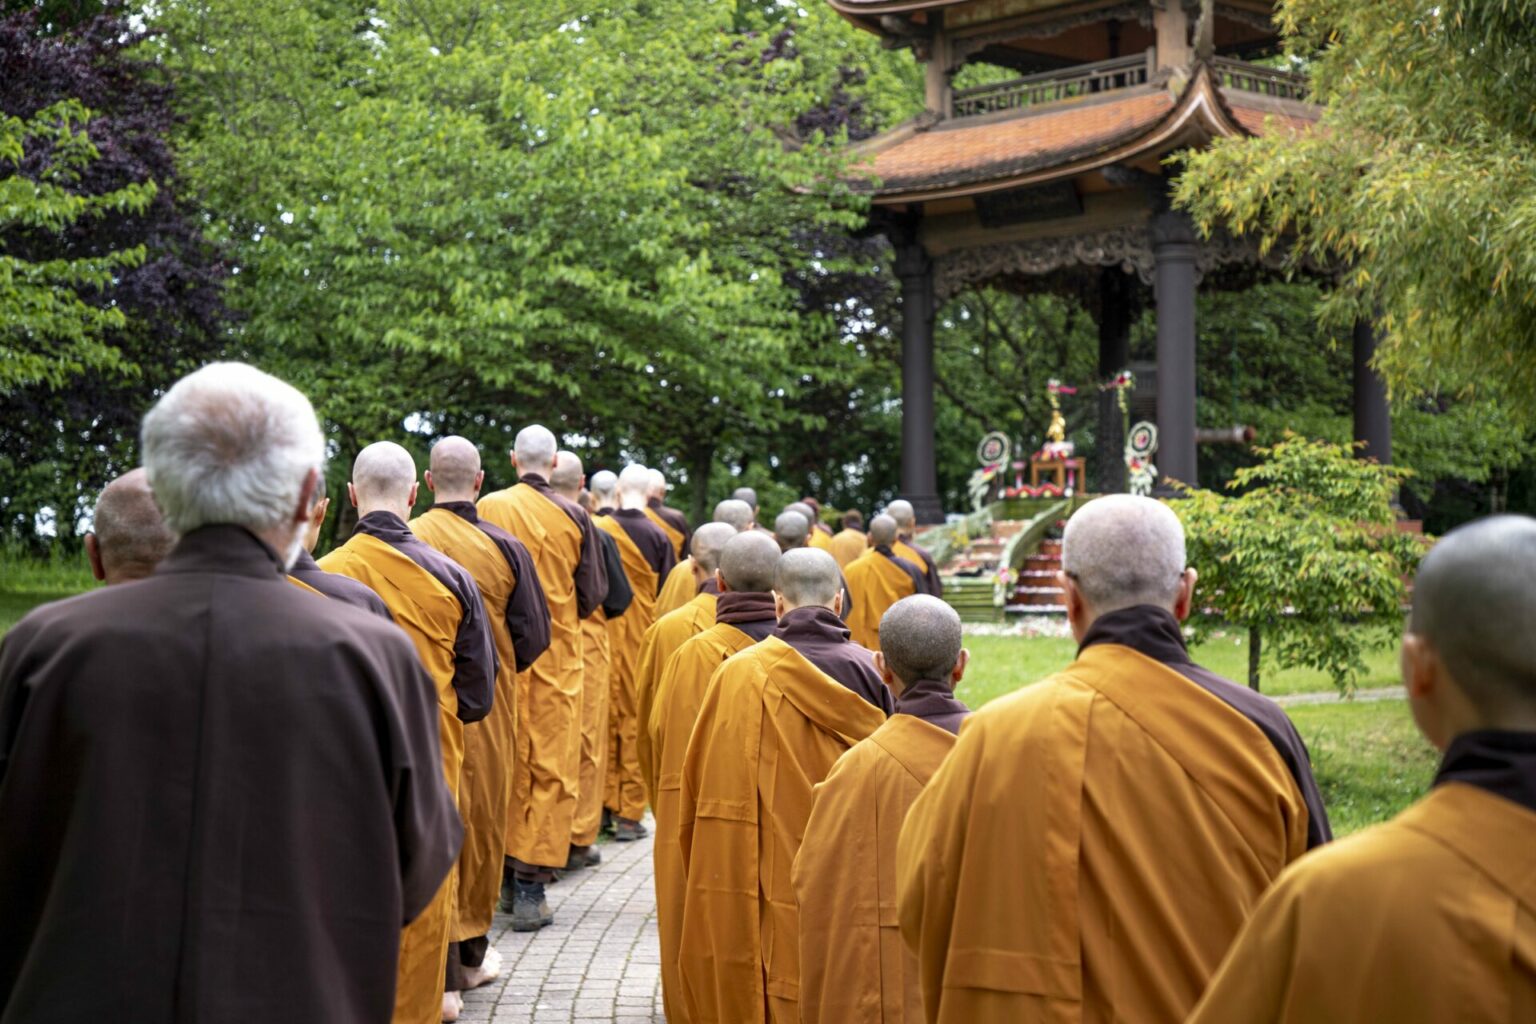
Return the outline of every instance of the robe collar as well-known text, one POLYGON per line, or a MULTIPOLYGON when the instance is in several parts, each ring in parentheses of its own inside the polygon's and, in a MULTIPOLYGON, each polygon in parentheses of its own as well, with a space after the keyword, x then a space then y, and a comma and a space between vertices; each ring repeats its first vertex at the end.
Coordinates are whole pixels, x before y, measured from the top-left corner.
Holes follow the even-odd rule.
MULTIPOLYGON (((622 520, 651 522, 650 517, 646 515, 645 511, 640 509, 628 509, 618 508, 611 510, 613 518, 622 520)), ((608 514, 607 511, 602 514, 608 514)))
POLYGON ((698 585, 696 589, 696 594, 704 594, 719 595, 724 596, 720 593, 718 580, 712 576, 703 583, 698 585))
POLYGON ((716 623, 735 625, 775 620, 774 598, 772 592, 751 592, 730 591, 720 594, 716 604, 716 623))
POLYGON ((445 501, 434 504, 433 508, 447 511, 473 524, 479 524, 479 518, 476 504, 472 501, 445 501))
POLYGON ((544 476, 536 473, 526 473, 519 476, 519 481, 548 497, 556 497, 555 493, 544 476))
POLYGON ((1096 644, 1113 644, 1128 647, 1164 665, 1192 665, 1179 622, 1169 610, 1152 605, 1139 605, 1106 613, 1098 617, 1089 628, 1079 648, 1079 654, 1096 644))
POLYGON ((1476 730, 1456 737, 1447 748, 1434 781, 1436 786, 1446 782, 1459 782, 1474 786, 1536 812, 1536 732, 1496 730, 1476 730))
POLYGON ((651 497, 647 499, 647 507, 658 511, 664 507, 664 503, 662 499, 658 497, 651 497))
POLYGON ((404 521, 394 513, 386 511, 375 511, 362 516, 357 523, 356 532, 368 535, 394 546, 401 544, 414 539, 414 535, 404 521))
POLYGON ((895 713, 908 715, 930 721, 948 716, 969 714, 970 708, 954 696, 951 683, 945 680, 933 679, 919 679, 905 689, 895 701, 895 713))
POLYGON ((172 550, 155 569, 156 573, 225 573, 258 578, 267 577, 281 578, 286 574, 278 554, 246 527, 232 524, 212 524, 195 529, 182 536, 172 550))
POLYGON ((850 630, 831 609, 819 606, 809 606, 786 611, 773 634, 793 647, 796 640, 817 640, 834 643, 850 643, 850 630))
POLYGON ((896 557, 891 545, 876 545, 873 550, 880 554, 892 559, 896 557))

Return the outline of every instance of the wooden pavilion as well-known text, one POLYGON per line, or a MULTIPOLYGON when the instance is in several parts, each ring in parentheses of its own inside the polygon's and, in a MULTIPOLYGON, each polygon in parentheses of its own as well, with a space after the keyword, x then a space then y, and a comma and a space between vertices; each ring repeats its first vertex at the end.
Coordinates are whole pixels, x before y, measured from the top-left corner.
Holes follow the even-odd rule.
MULTIPOLYGON (((1098 318, 1101 377, 1107 381, 1128 367, 1130 327, 1144 301, 1156 309, 1155 419, 1160 432, 1160 475, 1196 484, 1196 294, 1199 287, 1244 287, 1280 266, 1278 253, 1264 258, 1251 241, 1223 235, 1200 240, 1188 216, 1169 207, 1166 156, 1226 136, 1308 131, 1320 115, 1299 75, 1252 62, 1280 51, 1270 0, 830 0, 836 10, 892 47, 909 49, 926 67, 924 113, 858 146, 874 203, 872 226, 891 238, 902 295, 903 437, 901 488, 925 522, 941 520, 934 449, 934 318, 938 304, 969 284, 996 283, 1021 290, 1060 289, 1079 295, 1098 318), (955 73, 973 61, 1011 70, 1014 77, 973 88, 954 88, 955 73)), ((1390 422, 1384 388, 1368 367, 1376 340, 1370 324, 1355 329, 1355 434, 1371 457, 1390 461, 1390 422)), ((1093 482, 1100 492, 1125 489, 1119 445, 1101 441, 1093 482)), ((1116 398, 1106 391, 1099 399, 1098 436, 1119 439, 1124 430, 1116 398)))

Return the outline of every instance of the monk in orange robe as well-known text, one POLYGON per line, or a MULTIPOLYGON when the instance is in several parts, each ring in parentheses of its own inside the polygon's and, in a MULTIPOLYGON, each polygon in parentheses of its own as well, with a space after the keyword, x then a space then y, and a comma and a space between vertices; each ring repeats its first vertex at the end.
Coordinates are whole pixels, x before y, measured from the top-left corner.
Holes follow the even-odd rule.
MULTIPOLYGON (((713 586, 713 568, 701 573, 689 557, 681 560, 668 575, 658 598, 656 612, 658 619, 688 604, 705 586, 713 586)), ((754 517, 751 507, 738 500, 728 499, 717 504, 713 521, 731 526, 736 532, 751 529, 754 517)), ((692 541, 690 536, 689 547, 691 552, 692 541)), ((646 720, 642 712, 641 723, 646 720)))
POLYGON ((968 719, 957 745, 914 804, 901 831, 897 860, 902 937, 918 956, 925 1017, 930 1022, 1119 1021, 1134 1024, 1183 1020, 1243 922, 1284 867, 1330 836, 1304 746, 1284 713, 1271 702, 1192 663, 1178 623, 1189 613, 1196 577, 1185 565, 1183 528, 1170 508, 1152 499, 1122 495, 1097 499, 1083 506, 1066 525, 1062 584, 1079 655, 1062 673, 989 704, 968 719))
POLYGON ((899 534, 898 539, 892 546, 895 554, 923 567, 928 585, 925 591, 935 596, 943 596, 943 584, 935 561, 929 552, 915 543, 913 539, 916 530, 915 511, 911 503, 903 499, 890 502, 885 513, 896 520, 899 534))
POLYGON ((865 553, 868 548, 868 539, 863 530, 863 516, 858 510, 850 510, 843 515, 842 528, 831 538, 830 551, 844 570, 853 561, 865 553))
MULTIPOLYGON (((720 551, 716 576, 719 592, 709 626, 681 644, 660 670, 646 729, 656 778, 651 793, 657 832, 653 849, 664 1002, 667 1021, 680 1024, 694 1020, 683 998, 678 966, 683 933, 684 879, 679 810, 681 774, 692 731, 711 678, 725 660, 770 636, 777 623, 772 587, 780 552, 772 538, 761 532, 749 530, 728 539, 720 551)), ((696 556, 706 542, 704 529, 696 538, 696 556)))
POLYGON ((625 615, 609 622, 610 660, 609 744, 605 806, 609 809, 614 837, 619 842, 633 841, 648 834, 641 822, 646 804, 646 791, 639 761, 636 672, 643 635, 655 620, 655 604, 662 582, 677 562, 674 548, 664 532, 648 518, 645 507, 650 471, 642 465, 627 465, 617 478, 617 508, 603 508, 595 521, 617 544, 624 570, 634 592, 634 600, 625 615))
MULTIPOLYGON (((348 491, 360 515, 356 530, 346 543, 320 560, 320 568, 362 581, 384 600, 396 624, 406 631, 437 688, 444 779, 457 802, 460 795, 466 724, 481 722, 493 708, 498 658, 479 591, 468 571, 416 537, 404 522, 418 494, 414 461, 405 449, 388 441, 367 446, 355 459, 348 491)), ((458 870, 448 875, 428 909, 402 931, 394 1014, 395 1024, 427 1024, 457 1011, 446 996, 444 967, 457 905, 458 870)))
MULTIPOLYGON (((810 538, 813 532, 810 509, 802 504, 796 503, 789 506, 775 519, 772 534, 783 552, 811 547, 810 538)), ((845 622, 853 612, 855 601, 839 569, 839 586, 842 597, 837 613, 845 622)))
POLYGON ((364 584, 349 577, 321 569, 312 554, 318 543, 319 535, 331 503, 325 492, 325 478, 322 474, 317 477, 316 490, 302 547, 288 573, 289 580, 299 587, 365 610, 387 619, 391 618, 388 608, 380 597, 364 584))
POLYGON ((896 848, 900 827, 913 801, 954 745, 954 736, 969 710, 952 695, 968 663, 958 614, 943 601, 921 594, 896 603, 885 614, 881 630, 883 649, 877 656, 883 678, 896 695, 895 712, 877 731, 845 753, 818 787, 792 876, 799 913, 801 1020, 851 1024, 901 1024, 922 1021, 922 1005, 916 958, 903 944, 897 923, 896 848))
MULTIPOLYGON (((703 1023, 796 1022, 799 1018, 798 914, 790 874, 811 809, 812 787, 826 777, 839 756, 880 727, 886 716, 880 709, 835 680, 784 640, 773 635, 726 661, 713 676, 700 708, 682 768, 679 836, 685 880, 679 971, 687 1019, 703 1023)), ((832 556, 810 548, 782 554, 775 574, 775 596, 782 608, 829 607, 837 600, 840 576, 832 556)))
POLYGON ((413 534, 471 572, 486 611, 499 662, 492 712, 474 728, 466 730, 458 806, 466 829, 460 856, 457 910, 447 961, 447 989, 451 996, 487 983, 499 975, 500 956, 487 939, 502 879, 507 806, 510 802, 517 680, 549 646, 549 610, 532 561, 523 545, 508 533, 479 519, 475 504, 484 479, 479 452, 469 440, 451 435, 433 446, 425 482, 436 498, 432 508, 409 523, 413 534))
POLYGON ((855 613, 848 617, 847 624, 855 641, 872 650, 879 650, 880 622, 886 611, 902 599, 917 594, 926 594, 926 580, 922 570, 912 562, 894 554, 892 548, 897 536, 896 522, 887 515, 876 516, 869 526, 869 550, 845 568, 845 578, 857 601, 855 613))
POLYGON ((1395 819, 1335 843, 1288 869, 1249 919, 1190 1020, 1196 1024, 1341 1024, 1536 1021, 1536 662, 1536 519, 1501 515, 1462 527, 1444 536, 1424 559, 1413 590, 1413 611, 1400 658, 1408 700, 1420 730, 1444 756, 1430 794, 1395 819))
MULTIPOLYGON (((609 740, 610 671, 611 653, 608 623, 626 613, 634 596, 625 575, 616 542, 601 529, 593 531, 601 546, 608 586, 600 605, 581 622, 583 665, 583 691, 579 741, 578 796, 572 823, 571 845, 565 870, 567 874, 601 864, 602 857, 595 843, 604 821, 603 803, 609 740)), ((581 486, 585 480, 583 462, 572 452, 561 450, 550 479, 553 490, 595 516, 599 508, 590 491, 581 486)), ((613 476, 600 472, 596 477, 613 476)))
POLYGON ((685 558, 690 548, 691 530, 686 516, 680 511, 665 505, 665 498, 670 488, 664 475, 659 469, 648 469, 645 513, 668 537, 673 543, 677 561, 685 558))
POLYGON ((480 498, 479 516, 521 540, 532 557, 546 597, 551 619, 551 647, 533 664, 526 690, 518 693, 512 796, 508 817, 506 847, 512 900, 502 902, 512 913, 514 930, 533 931, 554 922, 543 888, 567 862, 577 797, 583 673, 580 622, 599 605, 609 586, 594 528, 584 510, 554 492, 548 482, 558 450, 553 433, 537 424, 518 432, 511 460, 520 477, 516 485, 480 498))
POLYGON ((636 669, 636 701, 638 721, 637 749, 642 775, 651 804, 655 807, 658 778, 650 726, 660 675, 672 655, 687 640, 714 625, 719 587, 716 577, 722 547, 738 533, 730 524, 712 522, 702 526, 690 539, 691 556, 682 565, 689 566, 697 581, 697 592, 694 598, 675 611, 659 617, 643 636, 636 669))
POLYGON ((94 511, 92 530, 85 535, 84 547, 95 578, 111 586, 147 577, 175 545, 177 538, 165 524, 150 488, 146 471, 141 467, 130 470, 111 481, 103 488, 94 511))
POLYGON ((809 546, 830 551, 833 532, 829 526, 822 520, 822 506, 818 499, 811 496, 805 496, 798 504, 809 509, 811 513, 812 533, 809 540, 809 546))

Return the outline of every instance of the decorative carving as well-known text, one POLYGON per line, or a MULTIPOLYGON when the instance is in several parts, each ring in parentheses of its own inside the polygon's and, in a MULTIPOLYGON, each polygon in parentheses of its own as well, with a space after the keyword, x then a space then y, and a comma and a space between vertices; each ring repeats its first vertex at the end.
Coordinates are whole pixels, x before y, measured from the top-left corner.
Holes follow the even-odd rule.
POLYGON ((983 33, 953 38, 951 70, 960 68, 969 57, 990 45, 1025 38, 1049 38, 1083 25, 1098 24, 1112 19, 1140 21, 1144 26, 1152 27, 1153 21, 1151 5, 1143 2, 1128 2, 1105 8, 1071 14, 1051 19, 995 28, 983 33))

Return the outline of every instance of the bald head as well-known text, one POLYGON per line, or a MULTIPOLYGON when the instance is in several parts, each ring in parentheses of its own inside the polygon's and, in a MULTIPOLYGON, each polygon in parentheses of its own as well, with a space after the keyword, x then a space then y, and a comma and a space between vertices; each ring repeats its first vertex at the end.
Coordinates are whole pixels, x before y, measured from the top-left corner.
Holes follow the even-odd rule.
POLYGON ((436 443, 430 451, 428 481, 437 501, 474 501, 478 493, 482 480, 480 455, 473 443, 460 436, 448 436, 436 443))
POLYGON ((707 573, 712 573, 719 568, 721 552, 725 545, 737 535, 738 531, 730 524, 713 522, 703 525, 693 533, 690 545, 691 556, 700 569, 707 573))
POLYGON ((92 531, 85 539, 95 577, 110 585, 127 582, 148 576, 174 545, 176 538, 165 524, 150 488, 146 471, 136 467, 111 482, 101 492, 94 514, 92 531))
POLYGON ((878 515, 871 521, 868 531, 869 542, 873 546, 888 546, 894 544, 898 536, 898 527, 895 519, 887 514, 878 515))
POLYGON ((772 538, 757 532, 743 532, 731 537, 721 549, 718 570, 730 591, 766 593, 774 589, 775 572, 782 555, 772 538))
POLYGON ((665 475, 659 469, 648 469, 647 490, 647 498, 653 498, 664 499, 669 489, 665 475))
POLYGON ((831 608, 841 592, 842 577, 835 559, 828 552, 815 548, 800 548, 786 552, 780 560, 776 574, 774 589, 782 597, 787 610, 803 607, 817 606, 831 608))
POLYGON ((618 487, 621 503, 626 508, 641 509, 645 507, 650 484, 650 470, 642 465, 632 463, 623 468, 618 478, 618 487))
POLYGON ((535 424, 524 428, 517 434, 514 441, 513 456, 519 474, 534 473, 548 478, 553 466, 558 447, 554 434, 544 426, 535 424))
POLYGON ((717 522, 730 525, 738 532, 748 529, 753 523, 755 519, 755 514, 752 506, 743 501, 734 498, 722 501, 716 505, 713 518, 717 522))
POLYGON ((1139 496, 1111 495, 1088 502, 1068 520, 1063 541, 1063 570, 1073 582, 1094 616, 1138 605, 1152 605, 1172 611, 1179 596, 1185 570, 1185 540, 1183 528, 1174 512, 1161 501, 1139 496))
POLYGON ((1435 651, 1450 676, 1492 728, 1516 716, 1529 720, 1536 711, 1536 519, 1504 514, 1459 527, 1441 538, 1423 561, 1415 580, 1410 630, 1435 651))
POLYGON ((349 489, 360 516, 376 511, 391 511, 402 518, 407 518, 415 499, 416 475, 414 460, 406 449, 392 442, 376 442, 363 449, 354 461, 349 489))
POLYGON ((592 476, 588 484, 594 500, 599 508, 615 508, 618 504, 618 491, 619 483, 617 475, 607 470, 602 470, 592 476))
POLYGON ((579 497, 585 477, 584 465, 580 457, 573 452, 566 450, 559 450, 548 480, 552 489, 569 500, 575 501, 579 497))
POLYGON ((758 499, 756 491, 752 488, 748 487, 739 487, 732 492, 732 499, 743 501, 747 504, 754 510, 754 515, 758 507, 758 499))
POLYGON ((959 660, 962 647, 962 626, 957 612, 941 599, 926 595, 915 595, 900 600, 889 608, 881 620, 879 634, 880 647, 887 667, 906 687, 924 679, 947 680, 959 660))
POLYGON ((810 524, 804 515, 795 511, 785 511, 776 518, 773 533, 781 548, 788 551, 805 545, 809 534, 810 524))
POLYGON ((844 528, 856 530, 863 530, 864 524, 862 513, 857 510, 849 510, 843 514, 842 521, 844 528))
POLYGON ((903 499, 899 499, 889 503, 884 512, 896 521, 899 531, 904 533, 910 531, 915 525, 915 511, 913 506, 910 502, 903 499))

